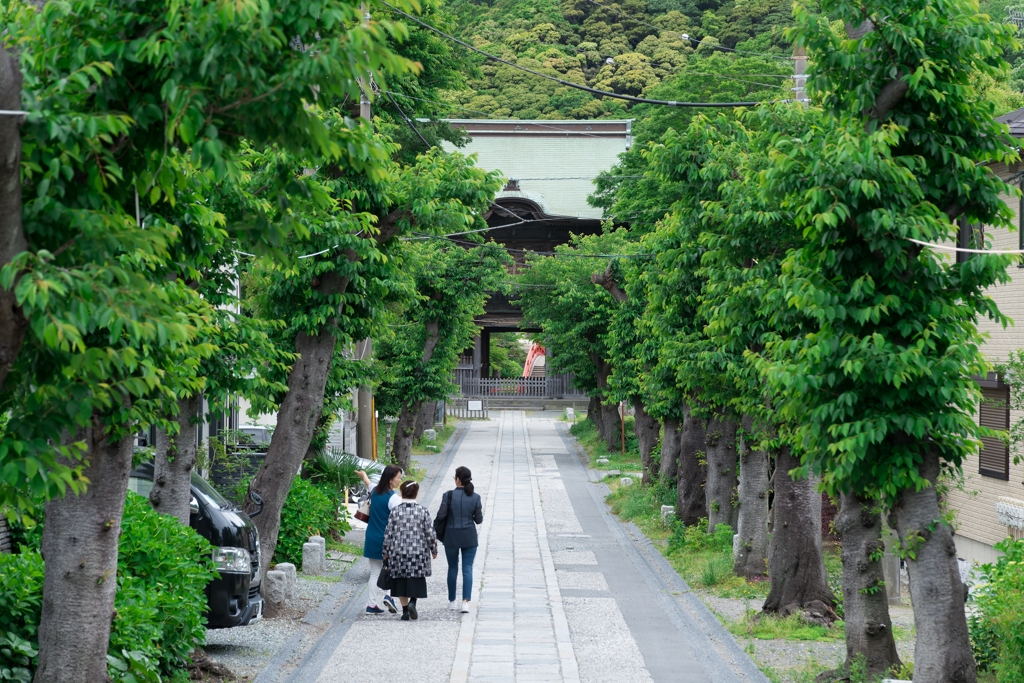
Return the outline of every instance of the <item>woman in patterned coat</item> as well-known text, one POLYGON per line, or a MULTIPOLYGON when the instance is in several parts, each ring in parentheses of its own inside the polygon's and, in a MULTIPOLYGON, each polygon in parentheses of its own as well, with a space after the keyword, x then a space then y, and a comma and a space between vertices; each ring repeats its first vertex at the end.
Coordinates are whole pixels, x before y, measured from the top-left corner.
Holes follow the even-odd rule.
POLYGON ((402 502, 391 511, 383 543, 383 557, 387 560, 391 581, 391 594, 399 598, 403 609, 402 620, 418 619, 416 607, 417 598, 427 598, 426 577, 431 576, 431 559, 437 558, 437 540, 429 512, 415 501, 419 490, 418 483, 408 480, 400 486, 402 502))

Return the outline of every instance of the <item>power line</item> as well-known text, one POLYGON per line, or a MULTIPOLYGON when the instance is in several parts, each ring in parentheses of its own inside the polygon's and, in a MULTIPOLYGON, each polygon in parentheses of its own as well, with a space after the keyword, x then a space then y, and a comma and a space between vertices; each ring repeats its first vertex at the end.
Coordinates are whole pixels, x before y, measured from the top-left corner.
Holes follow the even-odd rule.
MULTIPOLYGON (((586 0, 590 3, 631 19, 637 23, 654 29, 660 32, 666 32, 675 34, 677 33, 627 14, 616 8, 605 5, 600 3, 595 0, 586 0)), ((713 48, 733 52, 739 54, 745 54, 773 59, 790 62, 792 58, 786 57, 779 55, 767 53, 761 53, 731 48, 716 44, 713 48)), ((686 34, 678 33, 681 39, 694 43, 700 44, 701 41, 691 38, 686 34)))
POLYGON ((603 97, 608 97, 637 103, 676 107, 709 108, 731 108, 743 106, 758 106, 763 102, 757 101, 712 103, 657 100, 637 97, 606 91, 575 83, 539 72, 488 53, 446 33, 428 24, 382 0, 382 4, 419 25, 435 33, 472 51, 479 53, 487 58, 556 83, 603 97))

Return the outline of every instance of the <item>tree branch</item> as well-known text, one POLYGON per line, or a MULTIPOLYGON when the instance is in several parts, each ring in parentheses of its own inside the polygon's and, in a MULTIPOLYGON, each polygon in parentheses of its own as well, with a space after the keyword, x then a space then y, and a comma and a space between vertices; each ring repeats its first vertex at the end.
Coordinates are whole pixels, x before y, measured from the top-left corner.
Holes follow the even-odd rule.
POLYGON ((909 85, 902 77, 902 71, 900 76, 885 85, 876 97, 874 105, 868 110, 867 114, 869 118, 879 121, 883 120, 902 100, 909 90, 909 85))
POLYGON ((396 236, 399 231, 399 222, 404 218, 412 218, 412 213, 407 209, 396 209, 381 219, 378 223, 379 234, 375 238, 377 245, 382 246, 396 236))
POLYGON ((612 273, 612 264, 610 261, 604 273, 592 275, 591 279, 593 283, 599 285, 611 294, 614 299, 620 303, 627 301, 628 295, 622 290, 614 279, 612 273))

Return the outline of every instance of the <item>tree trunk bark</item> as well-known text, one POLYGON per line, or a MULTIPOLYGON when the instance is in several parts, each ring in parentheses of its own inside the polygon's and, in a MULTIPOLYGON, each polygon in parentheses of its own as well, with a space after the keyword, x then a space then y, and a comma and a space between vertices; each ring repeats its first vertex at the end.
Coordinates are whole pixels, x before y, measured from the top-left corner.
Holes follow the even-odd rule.
POLYGON ((646 486, 652 483, 657 474, 654 470, 652 455, 653 450, 658 441, 660 426, 658 420, 648 414, 640 397, 634 396, 633 403, 635 411, 634 422, 634 431, 637 437, 643 470, 642 485, 646 486))
POLYGON ((850 494, 842 494, 841 507, 835 525, 842 539, 843 574, 842 579, 846 650, 845 674, 849 674, 855 659, 864 659, 867 680, 872 680, 902 666, 894 641, 881 560, 884 552, 881 514, 876 502, 850 494))
POLYGON ((591 396, 589 399, 587 411, 587 419, 591 420, 595 425, 600 436, 604 439, 604 430, 602 413, 601 408, 601 401, 597 397, 591 396))
POLYGON ((675 420, 664 419, 664 433, 662 438, 661 457, 659 472, 659 477, 662 482, 669 485, 674 485, 676 481, 681 435, 679 422, 675 420))
POLYGON ((623 428, 622 419, 620 415, 618 403, 609 404, 607 403, 602 403, 603 418, 606 428, 605 441, 608 452, 613 453, 621 452, 622 448, 623 428))
POLYGON ((749 436, 742 440, 740 458, 739 501, 737 528, 739 543, 734 565, 734 574, 750 579, 767 577, 768 537, 768 499, 769 479, 768 456, 764 450, 752 450, 749 445, 753 439, 753 419, 745 416, 742 420, 744 430, 749 436))
POLYGON ((179 433, 173 437, 161 430, 156 431, 156 452, 154 462, 154 484, 149 496, 152 507, 159 512, 177 517, 182 524, 188 526, 190 522, 191 474, 196 462, 197 454, 197 425, 195 421, 200 412, 201 396, 198 394, 178 401, 178 414, 176 420, 179 426, 179 433))
POLYGON ((794 481, 787 473, 800 465, 787 446, 778 452, 774 480, 774 524, 769 550, 770 591, 762 610, 784 616, 800 612, 806 622, 829 626, 837 617, 834 611, 836 600, 828 585, 822 550, 821 519, 821 495, 815 490, 816 480, 812 477, 794 481))
MULTIPOLYGON (((0 116, 0 269, 11 262, 16 255, 27 250, 28 246, 23 230, 22 217, 20 152, 21 148, 20 130, 21 116, 0 116)), ((10 290, 0 287, 0 387, 1 391, 22 345, 28 325, 21 308, 16 302, 12 286, 10 290)), ((22 106, 21 98, 22 78, 16 54, 0 49, 0 109, 20 110, 22 106)))
POLYGON ((940 473, 940 462, 937 452, 927 452, 919 473, 933 485, 920 491, 904 490, 899 494, 891 516, 907 557, 911 596, 917 633, 914 662, 914 683, 944 683, 948 681, 971 683, 976 682, 976 668, 969 640, 965 614, 963 585, 960 579, 952 531, 942 518, 934 485, 940 473))
POLYGON ((108 442, 101 420, 93 418, 91 426, 76 436, 88 444, 84 473, 90 483, 81 495, 70 494, 47 503, 41 549, 45 562, 44 594, 39 630, 39 663, 33 683, 91 683, 107 680, 107 654, 117 581, 118 541, 132 460, 133 440, 129 437, 117 442, 108 442))
POLYGON ((707 508, 705 490, 706 473, 707 468, 704 442, 706 433, 704 421, 693 415, 689 406, 685 406, 678 461, 677 478, 677 517, 687 526, 697 525, 700 518, 705 517, 707 508))
POLYGON ((423 432, 429 428, 433 428, 436 409, 436 401, 425 401, 420 404, 420 407, 417 412, 413 439, 416 440, 422 438, 423 432))
MULTIPOLYGON (((309 448, 318 420, 322 414, 323 398, 335 348, 335 335, 327 333, 311 336, 300 332, 296 337, 295 348, 299 355, 288 376, 288 391, 278 411, 276 428, 273 433, 263 464, 250 484, 249 490, 259 494, 263 501, 263 511, 253 520, 259 532, 261 551, 261 579, 272 562, 280 528, 281 512, 295 476, 309 448)), ((257 508, 250 500, 245 508, 247 512, 255 512, 257 508)))
POLYGON ((734 504, 737 485, 737 477, 736 473, 738 458, 736 445, 737 425, 736 421, 717 413, 707 424, 705 437, 707 469, 706 491, 708 510, 708 532, 713 533, 717 525, 726 524, 735 531, 737 526, 737 509, 734 504))
POLYGON ((396 425, 393 449, 393 459, 404 471, 408 471, 411 461, 411 451, 414 435, 415 423, 421 404, 416 402, 404 404, 396 425))

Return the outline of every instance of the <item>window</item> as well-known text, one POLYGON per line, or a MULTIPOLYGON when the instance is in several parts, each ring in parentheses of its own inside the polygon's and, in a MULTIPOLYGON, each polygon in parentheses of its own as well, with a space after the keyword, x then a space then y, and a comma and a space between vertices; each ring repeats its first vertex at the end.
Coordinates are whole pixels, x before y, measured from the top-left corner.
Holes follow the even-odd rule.
MULTIPOLYGON (((982 387, 983 397, 980 406, 979 423, 983 426, 999 430, 1008 430, 1010 425, 1009 388, 1004 386, 991 388, 982 387)), ((981 475, 1009 481, 1009 446, 997 437, 981 437, 982 445, 979 455, 979 471, 981 475)))

